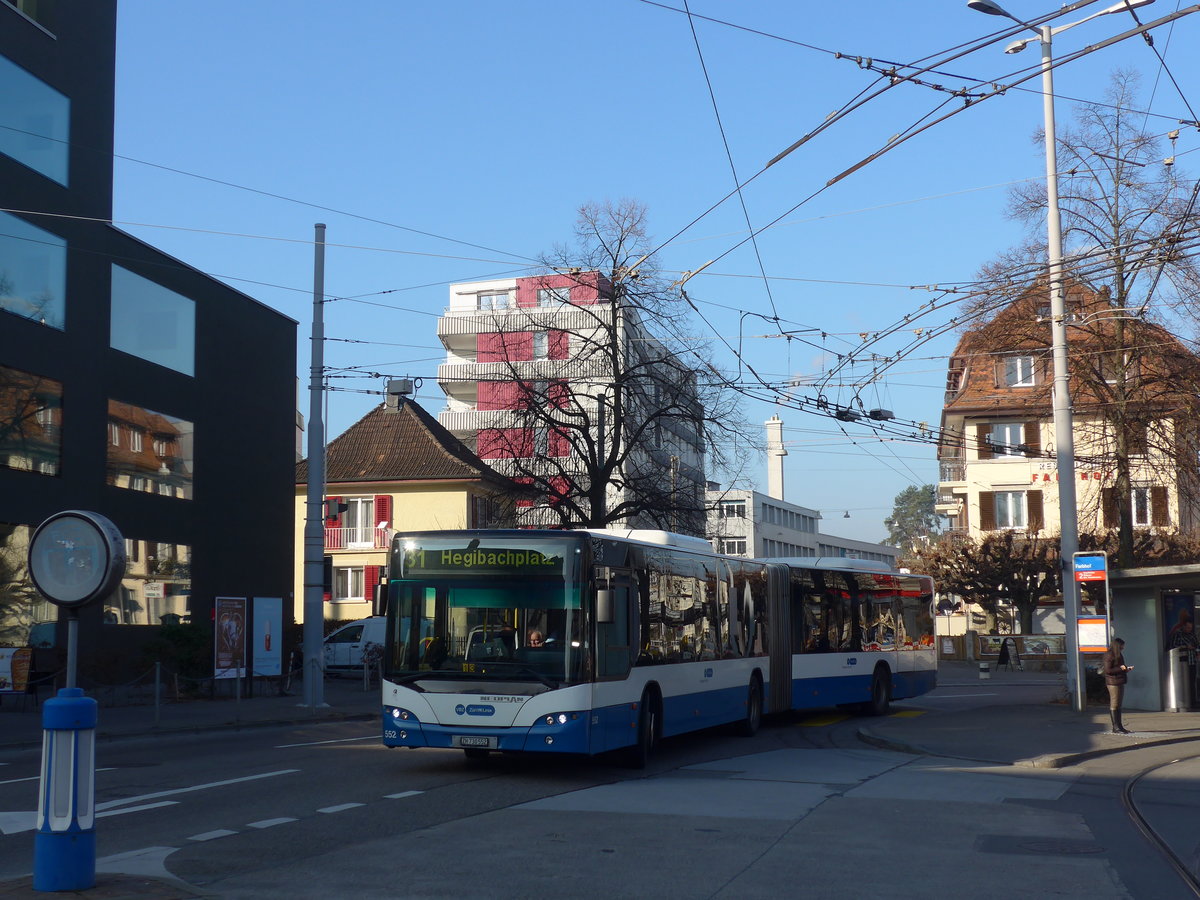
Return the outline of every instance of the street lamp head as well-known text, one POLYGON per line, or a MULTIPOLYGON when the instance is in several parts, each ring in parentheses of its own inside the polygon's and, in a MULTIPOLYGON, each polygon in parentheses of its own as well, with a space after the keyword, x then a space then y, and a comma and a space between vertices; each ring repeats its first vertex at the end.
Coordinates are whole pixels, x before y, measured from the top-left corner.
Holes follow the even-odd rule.
POLYGON ((1011 14, 1009 13, 996 3, 991 0, 968 0, 967 5, 970 9, 991 15, 1000 16, 1008 18, 1012 18, 1011 14))
POLYGON ((1004 52, 1007 54, 1014 54, 1023 51, 1029 43, 1031 39, 1020 39, 1011 43, 1004 48, 1004 52))

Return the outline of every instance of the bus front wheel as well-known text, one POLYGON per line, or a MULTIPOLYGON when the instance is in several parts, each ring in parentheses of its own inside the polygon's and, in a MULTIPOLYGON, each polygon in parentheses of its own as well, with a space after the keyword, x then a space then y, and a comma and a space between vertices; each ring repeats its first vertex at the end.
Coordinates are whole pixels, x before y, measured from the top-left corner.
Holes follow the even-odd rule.
POLYGON ((657 706, 654 698, 649 692, 642 696, 639 706, 638 734, 636 743, 626 750, 624 760, 627 767, 634 769, 645 769, 653 750, 656 739, 658 720, 657 706))

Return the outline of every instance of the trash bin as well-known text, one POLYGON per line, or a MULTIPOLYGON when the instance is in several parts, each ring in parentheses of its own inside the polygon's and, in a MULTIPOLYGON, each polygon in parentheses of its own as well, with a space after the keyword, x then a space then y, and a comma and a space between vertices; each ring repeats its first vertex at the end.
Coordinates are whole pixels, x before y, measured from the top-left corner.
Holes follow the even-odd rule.
POLYGON ((1191 695, 1192 687, 1189 676, 1188 653, 1188 648, 1175 648, 1168 650, 1167 695, 1167 710, 1174 712, 1187 711, 1191 706, 1192 699, 1191 695))

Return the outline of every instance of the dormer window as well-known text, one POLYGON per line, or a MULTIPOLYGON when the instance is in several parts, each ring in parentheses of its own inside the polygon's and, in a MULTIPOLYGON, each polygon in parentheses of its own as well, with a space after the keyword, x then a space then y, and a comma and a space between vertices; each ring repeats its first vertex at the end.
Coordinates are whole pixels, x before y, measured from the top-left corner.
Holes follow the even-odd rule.
POLYGON ((1036 382, 1036 376, 1035 359, 1032 355, 1006 356, 1003 361, 1003 382, 1006 387, 1033 387, 1036 382))

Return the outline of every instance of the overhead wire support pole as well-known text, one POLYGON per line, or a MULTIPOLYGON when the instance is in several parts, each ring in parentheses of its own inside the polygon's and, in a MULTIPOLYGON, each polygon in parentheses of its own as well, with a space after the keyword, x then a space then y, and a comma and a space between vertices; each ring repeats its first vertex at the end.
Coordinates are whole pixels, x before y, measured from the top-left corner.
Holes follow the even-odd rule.
POLYGON ((324 705, 322 662, 323 646, 325 433, 322 408, 324 367, 323 352, 324 338, 323 307, 324 303, 325 225, 315 224, 314 252, 313 319, 311 337, 311 362, 307 451, 308 471, 306 515, 303 536, 304 546, 303 645, 304 667, 303 671, 304 703, 311 710, 324 705))
POLYGON ((1066 308, 1063 281, 1063 250, 1058 178, 1053 80, 1052 29, 1047 25, 1041 27, 1043 98, 1047 184, 1048 283, 1052 322, 1051 327, 1053 371, 1053 414, 1060 517, 1060 574, 1063 591, 1065 626, 1066 673, 1074 710, 1083 711, 1086 704, 1086 694, 1078 644, 1079 596, 1073 573, 1073 560, 1078 547, 1078 531, 1072 408, 1070 394, 1066 308))

